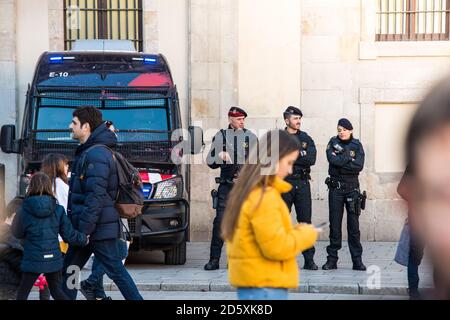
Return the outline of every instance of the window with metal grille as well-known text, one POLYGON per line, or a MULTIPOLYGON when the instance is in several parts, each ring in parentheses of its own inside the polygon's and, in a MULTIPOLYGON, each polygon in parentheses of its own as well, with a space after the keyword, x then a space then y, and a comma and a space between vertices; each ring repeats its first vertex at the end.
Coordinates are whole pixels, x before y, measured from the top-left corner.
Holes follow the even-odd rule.
POLYGON ((143 42, 142 31, 143 27, 142 10, 142 0, 64 0, 64 25, 65 49, 70 50, 74 41, 80 39, 102 39, 125 40, 131 40, 138 51, 143 51, 143 42))
POLYGON ((427 40, 449 40, 449 18, 450 0, 377 0, 377 24, 376 41, 406 41, 410 40, 414 41, 427 40))

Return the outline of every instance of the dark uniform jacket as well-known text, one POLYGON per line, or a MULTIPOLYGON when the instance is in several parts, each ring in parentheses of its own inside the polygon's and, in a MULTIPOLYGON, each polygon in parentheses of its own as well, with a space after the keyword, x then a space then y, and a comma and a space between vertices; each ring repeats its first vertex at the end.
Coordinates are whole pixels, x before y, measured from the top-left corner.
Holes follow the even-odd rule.
POLYGON ((352 138, 347 141, 342 141, 337 136, 331 138, 329 143, 328 143, 326 152, 329 165, 329 170, 328 172, 331 177, 342 182, 357 182, 359 174, 363 169, 364 165, 365 155, 363 147, 358 139, 352 138))
POLYGON ((251 131, 246 129, 240 130, 233 130, 230 125, 227 129, 221 129, 213 138, 210 152, 208 153, 207 162, 208 166, 213 169, 221 168, 220 178, 223 180, 232 180, 236 176, 248 157, 251 147, 257 147, 258 139, 251 131), (227 163, 218 156, 221 151, 227 151, 232 158, 233 162, 231 163, 227 163))
MULTIPOLYGON (((301 145, 300 152, 299 156, 294 164, 293 171, 293 175, 301 175, 305 173, 309 176, 310 171, 311 173, 310 167, 316 163, 317 151, 313 139, 305 132, 299 130, 294 135, 299 141, 301 145)), ((287 178, 294 178, 294 176, 290 176, 287 178)), ((302 177, 303 179, 306 177, 302 177)))

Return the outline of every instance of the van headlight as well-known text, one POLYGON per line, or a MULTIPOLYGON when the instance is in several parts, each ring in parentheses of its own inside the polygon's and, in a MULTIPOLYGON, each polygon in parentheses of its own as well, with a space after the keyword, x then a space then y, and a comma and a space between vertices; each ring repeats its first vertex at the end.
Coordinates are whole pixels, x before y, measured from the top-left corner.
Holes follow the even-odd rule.
POLYGON ((181 177, 177 177, 159 182, 155 184, 154 183, 155 192, 153 198, 156 199, 164 199, 177 198, 181 197, 183 185, 181 177))

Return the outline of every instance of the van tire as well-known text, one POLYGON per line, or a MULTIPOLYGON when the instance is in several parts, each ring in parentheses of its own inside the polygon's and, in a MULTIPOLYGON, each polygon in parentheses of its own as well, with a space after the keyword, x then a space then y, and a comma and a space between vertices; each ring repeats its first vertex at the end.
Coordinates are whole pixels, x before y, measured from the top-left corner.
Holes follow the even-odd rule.
POLYGON ((182 242, 177 245, 170 250, 165 251, 165 264, 168 265, 184 265, 186 262, 186 239, 183 239, 182 242))

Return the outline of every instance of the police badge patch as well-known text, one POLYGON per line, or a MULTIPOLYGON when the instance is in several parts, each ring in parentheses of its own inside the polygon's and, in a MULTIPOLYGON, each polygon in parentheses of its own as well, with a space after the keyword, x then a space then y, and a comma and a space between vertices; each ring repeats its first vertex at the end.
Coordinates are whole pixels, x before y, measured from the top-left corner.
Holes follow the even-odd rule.
POLYGON ((303 149, 307 149, 308 145, 307 142, 302 142, 302 147, 303 149))
POLYGON ((350 151, 350 155, 353 159, 356 155, 356 152, 352 150, 350 151))

